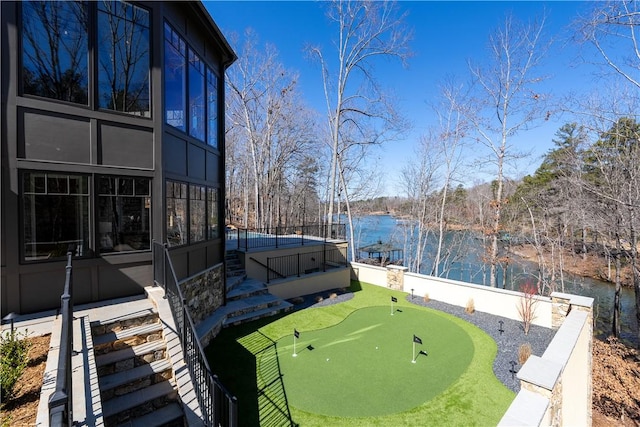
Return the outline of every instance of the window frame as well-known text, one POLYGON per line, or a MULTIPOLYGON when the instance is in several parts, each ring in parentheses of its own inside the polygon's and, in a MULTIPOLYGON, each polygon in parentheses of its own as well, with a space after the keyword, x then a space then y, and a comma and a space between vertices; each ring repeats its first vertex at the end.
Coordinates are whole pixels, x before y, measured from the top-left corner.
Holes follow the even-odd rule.
MULTIPOLYGON (((149 252, 151 249, 152 235, 153 230, 152 225, 152 183, 153 179, 148 177, 143 177, 104 175, 97 175, 96 179, 95 204, 96 202, 95 216, 97 228, 94 246, 95 246, 95 253, 99 256, 127 253, 132 253, 149 252), (106 251, 102 244, 109 237, 114 244, 114 236, 102 236, 110 232, 106 230, 103 219, 110 219, 101 215, 102 203, 102 198, 109 198, 116 199, 116 206, 121 207, 121 224, 117 229, 117 233, 123 235, 123 241, 119 245, 126 244, 133 248, 130 250, 116 250, 106 251), (124 241, 124 237, 127 233, 123 208, 126 204, 125 199, 138 199, 143 203, 142 208, 146 210, 146 219, 141 214, 138 220, 141 226, 146 224, 146 233, 134 229, 128 233, 130 235, 146 236, 146 242, 148 247, 144 248, 136 249, 124 241), (114 181, 112 195, 102 191, 102 179, 109 179, 114 181), (122 182, 129 179, 131 183, 131 189, 130 193, 123 192, 122 182), (143 190, 137 183, 141 180, 146 181, 146 189, 143 190), (121 199, 120 204, 118 204, 118 199, 121 199)), ((114 229, 112 224, 111 233, 115 233, 114 229)), ((134 218, 130 220, 135 223, 136 219, 134 218)), ((145 243, 144 238, 141 242, 145 243)), ((119 235, 115 241, 118 241, 119 235)))
POLYGON ((220 207, 219 203, 220 195, 220 188, 216 186, 211 186, 204 184, 180 181, 172 179, 165 179, 165 216, 164 223, 165 241, 170 248, 183 247, 188 245, 197 244, 222 238, 221 237, 220 230, 220 207), (169 238, 170 232, 170 227, 175 228, 171 223, 169 212, 169 194, 168 185, 185 185, 185 190, 186 198, 183 197, 178 200, 185 200, 187 221, 182 220, 183 226, 186 226, 186 231, 180 232, 187 236, 181 243, 177 244, 171 242, 169 238), (200 190, 202 196, 196 200, 204 205, 203 213, 204 218, 201 230, 202 238, 194 238, 193 229, 194 224, 192 216, 194 208, 192 196, 194 188, 200 190), (215 221, 212 221, 212 202, 215 207, 215 221), (210 198, 210 193, 215 195, 213 202, 210 198))
MULTIPOLYGON (((143 113, 139 111, 126 111, 109 108, 108 106, 102 106, 101 77, 101 42, 100 38, 101 32, 101 18, 102 14, 110 14, 107 10, 103 9, 104 0, 98 0, 94 6, 95 12, 95 27, 92 35, 95 40, 95 72, 93 73, 95 84, 95 109, 102 111, 130 116, 153 119, 152 96, 152 49, 153 43, 152 26, 153 16, 151 11, 137 3, 120 0, 110 0, 109 3, 122 3, 128 7, 141 10, 146 13, 146 26, 142 25, 146 30, 146 40, 148 44, 148 48, 146 54, 146 91, 148 96, 146 100, 147 104, 147 110, 143 113)), ((141 25, 127 17, 125 20, 135 26, 141 25)), ((130 15, 127 11, 124 15, 130 15)))
POLYGON ((186 134, 191 138, 212 148, 219 149, 219 145, 220 109, 219 103, 221 79, 215 67, 208 63, 203 55, 196 50, 187 40, 166 18, 163 27, 163 87, 163 104, 162 109, 163 123, 171 128, 186 134), (170 123, 168 118, 167 93, 167 86, 166 73, 168 42, 174 50, 177 44, 181 47, 184 43, 185 51, 183 57, 185 61, 182 100, 183 108, 182 126, 176 126, 170 123), (191 127, 193 118, 192 109, 191 77, 192 71, 192 56, 196 58, 200 68, 203 82, 202 87, 202 134, 194 134, 191 127), (212 104, 209 98, 211 93, 215 94, 215 99, 212 104), (211 105, 215 105, 213 116, 211 114, 211 105), (211 92, 210 87, 214 88, 211 92))
MULTIPOLYGON (((27 245, 39 243, 31 240, 27 243, 27 228, 31 223, 31 227, 37 226, 33 221, 29 219, 26 205, 30 196, 34 197, 32 202, 33 207, 28 210, 35 209, 35 197, 40 196, 57 196, 65 198, 68 203, 70 196, 79 197, 78 201, 84 199, 83 211, 76 212, 76 216, 86 217, 86 222, 82 224, 82 234, 86 235, 82 242, 82 246, 76 247, 75 258, 93 258, 93 245, 92 232, 94 221, 93 214, 93 197, 92 186, 93 178, 92 174, 72 173, 61 171, 22 170, 19 174, 20 178, 20 201, 19 206, 20 216, 19 245, 20 263, 29 264, 64 261, 67 252, 64 248, 64 254, 40 258, 36 255, 27 256, 27 245), (66 177, 67 186, 65 191, 49 191, 49 176, 54 177, 66 177), (41 191, 30 191, 26 184, 27 176, 39 176, 43 176, 44 184, 41 191), (78 178, 84 181, 84 192, 73 192, 71 184, 71 178, 78 178)), ((33 235, 33 227, 29 234, 33 235)))

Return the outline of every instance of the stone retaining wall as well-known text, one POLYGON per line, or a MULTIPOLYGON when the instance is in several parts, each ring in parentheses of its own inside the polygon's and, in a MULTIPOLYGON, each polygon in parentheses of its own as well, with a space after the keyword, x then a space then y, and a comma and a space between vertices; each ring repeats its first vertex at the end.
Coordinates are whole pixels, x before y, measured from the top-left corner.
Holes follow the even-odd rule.
POLYGON ((223 305, 225 288, 224 283, 223 264, 219 264, 204 271, 199 274, 182 280, 178 284, 186 301, 186 305, 192 319, 196 325, 211 315, 216 310, 223 305))

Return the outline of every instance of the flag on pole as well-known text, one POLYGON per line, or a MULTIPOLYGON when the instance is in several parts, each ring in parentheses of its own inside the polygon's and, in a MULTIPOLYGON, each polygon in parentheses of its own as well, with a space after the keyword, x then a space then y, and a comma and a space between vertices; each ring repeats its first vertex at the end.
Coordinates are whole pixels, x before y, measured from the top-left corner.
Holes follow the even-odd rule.
POLYGON ((395 303, 397 302, 397 298, 393 296, 391 296, 391 301, 395 303))
POLYGON ((294 330, 294 334, 295 338, 299 338, 299 334, 300 335, 298 331, 295 329, 294 330))
POLYGON ((419 336, 413 335, 413 342, 418 344, 422 344, 422 340, 418 337, 419 336))

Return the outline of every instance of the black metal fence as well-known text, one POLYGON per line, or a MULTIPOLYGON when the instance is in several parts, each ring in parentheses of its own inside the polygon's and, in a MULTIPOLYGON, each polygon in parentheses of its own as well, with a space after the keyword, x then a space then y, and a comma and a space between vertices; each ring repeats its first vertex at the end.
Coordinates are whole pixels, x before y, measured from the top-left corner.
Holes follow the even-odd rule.
POLYGON ((176 325, 176 330, 181 342, 184 358, 189 370, 203 415, 205 424, 212 427, 238 427, 238 405, 236 397, 229 393, 216 376, 212 374, 203 349, 198 339, 194 324, 187 309, 185 300, 182 294, 166 245, 153 242, 154 282, 164 288, 176 325))
POLYGON ((273 247, 278 248, 283 246, 298 245, 302 245, 312 242, 325 242, 328 240, 342 240, 346 239, 346 224, 317 224, 315 225, 287 226, 281 226, 259 229, 252 229, 238 228, 227 231, 227 241, 237 240, 237 248, 247 250, 253 248, 273 247))
POLYGON ((323 250, 318 251, 267 258, 267 284, 272 280, 295 276, 299 277, 303 274, 308 274, 321 271, 325 272, 329 269, 347 266, 347 248, 328 248, 324 245, 323 250))
POLYGON ((60 309, 61 317, 61 329, 59 355, 56 371, 56 387, 54 392, 50 397, 48 402, 49 416, 49 425, 53 427, 68 426, 73 426, 72 395, 72 371, 71 362, 73 347, 73 308, 72 287, 73 283, 72 278, 72 257, 75 250, 75 245, 70 245, 67 254, 66 277, 63 292, 61 296, 61 305, 60 309))

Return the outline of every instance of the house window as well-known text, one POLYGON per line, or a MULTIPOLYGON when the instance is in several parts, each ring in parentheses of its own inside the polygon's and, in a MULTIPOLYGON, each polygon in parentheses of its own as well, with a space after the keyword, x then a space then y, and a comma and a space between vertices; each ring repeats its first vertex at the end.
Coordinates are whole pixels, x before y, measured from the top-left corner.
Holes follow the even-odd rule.
POLYGON ((119 1, 101 1, 97 3, 98 13, 98 73, 99 107, 122 112, 149 117, 150 113, 149 92, 150 51, 149 28, 149 12, 141 8, 119 1))
POLYGON ((189 134, 194 137, 204 142, 205 136, 205 69, 204 64, 196 53, 189 49, 189 110, 190 114, 189 119, 189 134))
POLYGON ((89 253, 89 176, 34 172, 24 172, 23 177, 23 248, 25 261, 32 261, 50 259, 64 259, 70 244, 74 244, 76 248, 76 255, 83 256, 89 253))
POLYGON ((165 22, 165 50, 164 55, 165 117, 166 123, 178 129, 185 131, 186 89, 186 44, 182 38, 165 22))
POLYGON ((218 132, 217 119, 218 111, 217 104, 218 98, 217 94, 218 80, 217 76, 211 69, 207 68, 207 117, 208 121, 207 132, 207 144, 218 149, 218 132))
POLYGON ((218 148, 218 93, 218 76, 208 67, 204 63, 201 57, 190 47, 186 43, 169 24, 165 23, 164 81, 165 89, 165 123, 186 132, 191 136, 214 147, 218 148))
POLYGON ((150 250, 150 180, 145 178, 111 177, 103 176, 99 178, 98 191, 98 235, 99 249, 101 253, 146 250, 150 250))
POLYGON ((211 188, 207 188, 207 210, 208 222, 207 220, 208 228, 208 232, 207 239, 214 239, 219 237, 219 221, 218 198, 218 189, 211 188))
POLYGON ((170 246, 175 246, 187 244, 187 229, 188 223, 186 222, 187 214, 187 203, 188 197, 187 188, 187 184, 169 181, 166 181, 166 219, 167 241, 170 246))
POLYGON ((204 186, 190 185, 189 188, 190 224, 190 243, 201 241, 205 239, 206 218, 206 194, 204 186))
POLYGON ((22 77, 24 93, 86 105, 88 101, 88 13, 87 2, 24 1, 22 5, 22 77))

